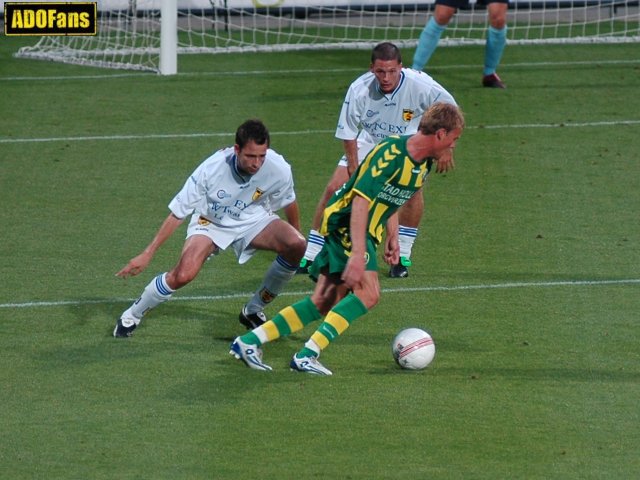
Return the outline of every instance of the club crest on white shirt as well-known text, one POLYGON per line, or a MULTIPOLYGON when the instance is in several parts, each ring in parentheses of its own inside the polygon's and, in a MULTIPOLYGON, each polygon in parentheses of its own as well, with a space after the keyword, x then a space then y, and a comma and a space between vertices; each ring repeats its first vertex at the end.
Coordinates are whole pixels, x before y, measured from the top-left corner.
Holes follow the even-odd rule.
POLYGON ((412 120, 414 116, 414 110, 405 108, 402 113, 402 117, 405 122, 408 122, 412 120))
POLYGON ((255 201, 256 201, 263 195, 264 191, 259 188, 256 188, 256 189, 252 196, 252 200, 255 201))

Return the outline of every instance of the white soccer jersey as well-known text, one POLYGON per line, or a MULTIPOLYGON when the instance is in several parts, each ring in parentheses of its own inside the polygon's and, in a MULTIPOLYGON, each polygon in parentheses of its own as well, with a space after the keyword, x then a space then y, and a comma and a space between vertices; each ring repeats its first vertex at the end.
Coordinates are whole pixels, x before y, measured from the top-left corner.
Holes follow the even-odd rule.
POLYGON ((440 101, 456 105, 454 98, 438 83, 426 73, 403 67, 399 84, 393 92, 386 94, 381 92, 373 72, 367 72, 352 83, 346 95, 339 119, 335 135, 338 139, 347 140, 358 139, 359 143, 375 144, 391 135, 407 135, 416 133, 423 113, 434 103, 440 101))
POLYGON ((253 176, 240 173, 236 166, 236 157, 233 146, 217 151, 200 164, 186 182, 181 190, 169 204, 169 208, 176 217, 183 218, 193 213, 205 218, 215 225, 224 228, 243 229, 259 221, 295 201, 294 183, 290 166, 283 157, 273 150, 268 148, 263 166, 253 176))

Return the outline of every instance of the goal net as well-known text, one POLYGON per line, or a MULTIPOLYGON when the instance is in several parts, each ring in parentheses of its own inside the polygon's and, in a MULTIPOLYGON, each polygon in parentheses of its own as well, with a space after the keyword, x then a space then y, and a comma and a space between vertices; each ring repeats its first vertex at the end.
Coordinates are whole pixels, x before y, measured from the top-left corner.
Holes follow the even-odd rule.
MULTIPOLYGON (((33 46, 21 48, 15 56, 104 67, 153 71, 164 74, 177 73, 177 54, 276 51, 308 49, 369 48, 382 41, 391 41, 402 47, 414 47, 433 7, 433 0, 98 0, 98 35, 85 37, 43 37, 33 46)), ((640 42, 640 20, 638 0, 511 0, 508 18, 508 43, 640 42)), ((443 35, 441 45, 482 44, 488 27, 486 9, 472 0, 469 7, 458 12, 443 35)))

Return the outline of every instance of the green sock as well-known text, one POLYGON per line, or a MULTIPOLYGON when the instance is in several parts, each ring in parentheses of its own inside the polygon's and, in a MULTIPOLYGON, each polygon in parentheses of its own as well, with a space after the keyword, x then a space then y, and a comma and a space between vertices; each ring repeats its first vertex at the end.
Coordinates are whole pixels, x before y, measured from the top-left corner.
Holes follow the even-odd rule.
POLYGON ((313 334, 300 352, 300 356, 309 356, 309 351, 313 352, 313 356, 319 355, 320 351, 325 349, 328 345, 346 330, 355 319, 365 314, 368 310, 362 302, 355 294, 351 293, 335 305, 327 315, 325 320, 313 334))

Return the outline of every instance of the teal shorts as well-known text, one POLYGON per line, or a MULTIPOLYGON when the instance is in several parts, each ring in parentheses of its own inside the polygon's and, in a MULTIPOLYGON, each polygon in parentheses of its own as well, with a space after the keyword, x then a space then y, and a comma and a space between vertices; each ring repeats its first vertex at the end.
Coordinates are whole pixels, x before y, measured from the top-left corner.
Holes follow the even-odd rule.
MULTIPOLYGON (((326 275, 341 274, 345 269, 347 263, 351 255, 351 241, 348 229, 342 228, 329 234, 325 239, 323 247, 314 260, 309 269, 309 275, 316 281, 321 272, 326 275)), ((365 267, 367 271, 378 271, 377 254, 377 245, 373 238, 367 235, 367 250, 365 255, 367 259, 365 267)))

